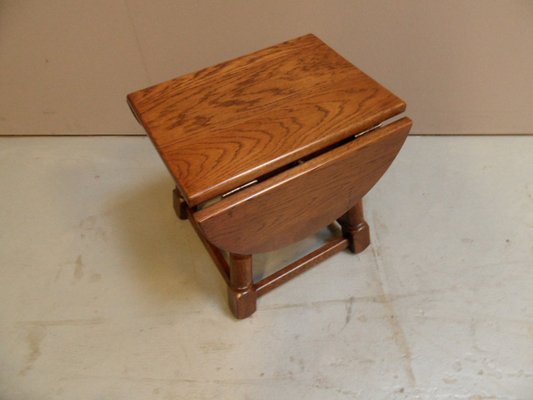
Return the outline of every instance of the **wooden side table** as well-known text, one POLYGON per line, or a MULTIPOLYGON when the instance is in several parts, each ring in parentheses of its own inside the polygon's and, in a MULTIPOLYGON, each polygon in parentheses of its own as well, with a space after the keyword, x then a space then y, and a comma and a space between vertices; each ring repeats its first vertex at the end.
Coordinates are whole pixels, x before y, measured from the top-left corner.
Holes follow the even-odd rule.
POLYGON ((362 198, 386 171, 402 146, 411 126, 411 120, 405 117, 389 123, 385 121, 405 111, 405 103, 339 55, 314 35, 307 35, 254 53, 129 94, 128 102, 138 121, 142 124, 175 180, 174 205, 180 219, 189 219, 227 283, 230 309, 237 318, 245 318, 255 311, 257 298, 335 253, 347 248, 357 254, 370 244, 369 228, 363 217, 362 198), (334 221, 339 221, 344 237, 329 242, 319 249, 258 282, 253 281, 252 254, 276 249, 309 236, 334 221), (223 250, 229 252, 229 263, 224 256, 223 250))

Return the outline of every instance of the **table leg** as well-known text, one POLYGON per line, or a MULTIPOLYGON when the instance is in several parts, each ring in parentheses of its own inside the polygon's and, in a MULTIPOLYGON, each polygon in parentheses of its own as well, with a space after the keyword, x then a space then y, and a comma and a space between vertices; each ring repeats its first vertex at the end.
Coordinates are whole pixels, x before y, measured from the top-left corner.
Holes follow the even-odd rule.
POLYGON ((257 295, 253 285, 252 262, 252 255, 243 255, 230 253, 230 284, 228 288, 228 300, 230 308, 236 318, 241 319, 249 316, 255 312, 257 295))
POLYGON ((350 250, 354 253, 361 253, 370 243, 370 235, 368 223, 364 220, 363 205, 362 198, 338 220, 342 228, 343 236, 348 239, 350 250))
POLYGON ((178 189, 174 189, 173 192, 173 206, 176 213, 179 219, 183 220, 187 220, 188 218, 188 207, 186 202, 182 199, 180 194, 179 193, 178 189))

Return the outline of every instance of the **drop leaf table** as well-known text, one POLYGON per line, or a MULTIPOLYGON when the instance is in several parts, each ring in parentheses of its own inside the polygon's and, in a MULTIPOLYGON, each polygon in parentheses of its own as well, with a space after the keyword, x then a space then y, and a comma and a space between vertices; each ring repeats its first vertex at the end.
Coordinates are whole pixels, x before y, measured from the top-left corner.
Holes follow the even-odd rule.
POLYGON ((348 248, 355 253, 363 251, 370 243, 369 228, 364 219, 362 199, 389 167, 402 146, 411 127, 411 119, 398 117, 406 108, 404 102, 342 57, 315 36, 310 34, 192 73, 128 94, 128 103, 135 116, 148 134, 175 181, 174 206, 180 219, 189 219, 227 283, 229 306, 236 318, 246 318, 255 311, 257 298, 335 253, 348 248), (253 281, 252 254, 275 250, 313 234, 334 221, 341 225, 343 236, 330 241, 301 259, 258 281, 253 281))

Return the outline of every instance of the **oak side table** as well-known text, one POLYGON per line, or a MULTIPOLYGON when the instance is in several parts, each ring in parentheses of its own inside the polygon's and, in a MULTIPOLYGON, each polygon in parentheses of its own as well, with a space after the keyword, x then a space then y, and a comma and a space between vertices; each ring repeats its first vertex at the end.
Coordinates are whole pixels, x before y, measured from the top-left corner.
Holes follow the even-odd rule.
POLYGON ((135 116, 145 129, 175 181, 174 206, 180 219, 189 219, 228 285, 229 308, 237 318, 246 318, 255 311, 257 298, 330 256, 347 248, 358 254, 370 244, 369 228, 363 217, 362 198, 386 171, 404 143, 412 122, 406 117, 387 122, 405 110, 405 103, 342 57, 315 36, 310 34, 129 94, 128 102, 135 116), (334 239, 301 259, 258 281, 253 280, 252 255, 277 249, 313 234, 334 221, 341 225, 343 237, 334 239))

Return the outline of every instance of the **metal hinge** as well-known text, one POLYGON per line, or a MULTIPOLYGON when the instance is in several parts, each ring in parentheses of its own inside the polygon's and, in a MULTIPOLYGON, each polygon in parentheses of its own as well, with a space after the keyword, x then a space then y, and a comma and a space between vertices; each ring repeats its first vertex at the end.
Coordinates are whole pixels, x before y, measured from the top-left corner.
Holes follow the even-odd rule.
POLYGON ((354 138, 357 138, 372 131, 382 127, 382 123, 379 124, 374 126, 359 133, 355 135, 354 134, 354 138))
POLYGON ((242 185, 223 194, 222 193, 222 198, 225 198, 229 196, 254 184, 258 182, 257 178, 256 180, 251 181, 242 185))

